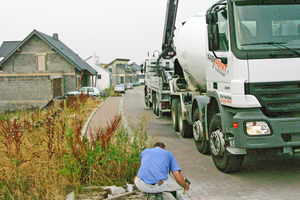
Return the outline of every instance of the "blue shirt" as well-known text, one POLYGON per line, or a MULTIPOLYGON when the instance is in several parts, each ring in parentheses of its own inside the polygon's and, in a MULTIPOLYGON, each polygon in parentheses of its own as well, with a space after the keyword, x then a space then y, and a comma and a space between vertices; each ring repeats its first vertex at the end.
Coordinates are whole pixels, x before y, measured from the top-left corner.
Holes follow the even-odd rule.
POLYGON ((156 148, 146 149, 141 153, 141 165, 138 172, 138 177, 142 179, 145 183, 151 184, 155 184, 159 182, 160 180, 164 180, 168 179, 168 175, 169 171, 181 171, 181 170, 175 158, 172 153, 159 147, 154 147, 156 148))

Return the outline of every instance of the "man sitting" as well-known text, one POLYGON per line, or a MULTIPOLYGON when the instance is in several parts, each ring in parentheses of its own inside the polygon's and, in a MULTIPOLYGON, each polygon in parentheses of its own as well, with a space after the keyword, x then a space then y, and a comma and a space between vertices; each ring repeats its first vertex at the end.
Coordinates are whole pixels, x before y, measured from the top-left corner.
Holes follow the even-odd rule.
POLYGON ((168 174, 171 170, 174 176, 174 177, 178 184, 184 188, 185 190, 189 190, 189 185, 184 179, 180 172, 181 170, 173 154, 166 150, 164 143, 158 142, 154 144, 153 148, 145 149, 141 154, 141 165, 138 172, 137 176, 134 178, 134 182, 138 189, 145 193, 149 200, 151 196, 155 196, 156 199, 163 199, 163 191, 167 190, 169 180, 168 179, 168 174))

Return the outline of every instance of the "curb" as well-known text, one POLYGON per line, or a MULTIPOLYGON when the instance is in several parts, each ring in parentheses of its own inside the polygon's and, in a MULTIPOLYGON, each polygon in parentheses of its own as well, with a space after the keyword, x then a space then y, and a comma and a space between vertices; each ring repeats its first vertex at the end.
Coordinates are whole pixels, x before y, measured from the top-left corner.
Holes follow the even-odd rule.
POLYGON ((92 119, 95 114, 100 107, 110 99, 110 97, 109 97, 97 107, 89 117, 84 126, 82 129, 81 134, 82 136, 86 134, 87 130, 92 119))
POLYGON ((181 200, 191 200, 191 199, 186 192, 184 195, 183 192, 185 190, 181 189, 180 190, 176 190, 176 199, 181 200))

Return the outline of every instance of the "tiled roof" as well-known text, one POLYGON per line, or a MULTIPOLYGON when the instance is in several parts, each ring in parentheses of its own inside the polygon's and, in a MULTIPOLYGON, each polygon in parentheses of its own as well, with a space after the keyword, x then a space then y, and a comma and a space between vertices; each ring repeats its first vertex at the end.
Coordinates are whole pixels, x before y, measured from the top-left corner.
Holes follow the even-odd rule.
POLYGON ((5 62, 7 58, 8 58, 20 47, 34 35, 36 35, 40 38, 46 43, 50 46, 62 56, 79 70, 87 70, 90 74, 95 75, 97 74, 97 71, 94 69, 75 53, 62 42, 58 39, 58 35, 56 34, 53 36, 57 36, 57 38, 50 36, 36 30, 33 30, 25 39, 15 46, 11 51, 7 53, 6 57, 0 62, 1 63, 5 62))
POLYGON ((121 68, 126 71, 132 71, 132 69, 127 67, 130 65, 124 64, 117 64, 115 65, 121 68))
POLYGON ((1 46, 0 49, 0 57, 6 57, 15 47, 19 45, 22 41, 4 41, 1 46))
POLYGON ((141 71, 141 67, 134 62, 134 63, 131 64, 132 68, 132 70, 137 71, 141 71))

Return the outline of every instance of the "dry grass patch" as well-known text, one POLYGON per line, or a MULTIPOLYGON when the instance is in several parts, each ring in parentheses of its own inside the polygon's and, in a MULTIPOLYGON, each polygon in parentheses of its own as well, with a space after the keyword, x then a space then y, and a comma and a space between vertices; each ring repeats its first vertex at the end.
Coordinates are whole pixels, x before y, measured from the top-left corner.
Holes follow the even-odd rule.
POLYGON ((131 183, 133 178, 137 172, 140 162, 140 154, 142 150, 146 148, 146 143, 147 137, 146 130, 147 122, 141 121, 138 133, 130 134, 120 124, 121 116, 117 115, 90 137, 93 139, 89 142, 86 137, 81 137, 81 130, 84 124, 92 112, 100 105, 101 101, 82 95, 77 98, 70 98, 59 106, 56 106, 47 110, 36 110, 32 112, 22 111, 12 114, 2 115, 0 118, 0 199, 64 199, 67 193, 74 191, 78 193, 82 187, 90 186, 117 185, 121 186, 127 183, 131 183))

